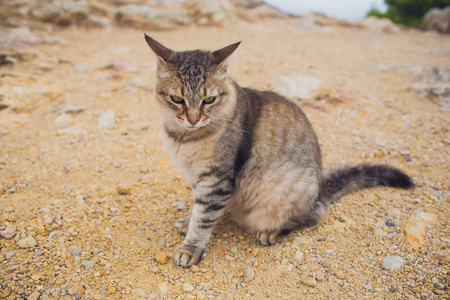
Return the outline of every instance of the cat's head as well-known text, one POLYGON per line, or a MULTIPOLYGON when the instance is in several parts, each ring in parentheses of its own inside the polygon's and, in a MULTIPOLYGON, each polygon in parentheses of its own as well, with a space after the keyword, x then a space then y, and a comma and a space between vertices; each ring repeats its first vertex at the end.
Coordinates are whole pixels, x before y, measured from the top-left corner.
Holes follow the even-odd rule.
POLYGON ((145 34, 146 42, 158 58, 156 92, 156 97, 161 107, 166 124, 174 130, 192 131, 222 123, 230 115, 234 105, 234 87, 228 79, 226 71, 226 59, 238 48, 240 42, 228 46, 212 52, 199 50, 178 52, 164 46, 145 34))

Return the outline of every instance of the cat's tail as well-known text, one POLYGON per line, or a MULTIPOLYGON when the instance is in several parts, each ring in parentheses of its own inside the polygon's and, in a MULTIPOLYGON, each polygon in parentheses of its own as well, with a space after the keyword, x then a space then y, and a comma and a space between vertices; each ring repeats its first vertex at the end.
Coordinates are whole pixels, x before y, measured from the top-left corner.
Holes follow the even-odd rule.
POLYGON ((388 165, 364 164, 359 164, 357 165, 334 167, 324 172, 322 181, 321 196, 321 201, 326 207, 333 202, 341 197, 358 189, 379 186, 386 186, 405 189, 413 187, 414 185, 410 177, 400 170, 388 165))

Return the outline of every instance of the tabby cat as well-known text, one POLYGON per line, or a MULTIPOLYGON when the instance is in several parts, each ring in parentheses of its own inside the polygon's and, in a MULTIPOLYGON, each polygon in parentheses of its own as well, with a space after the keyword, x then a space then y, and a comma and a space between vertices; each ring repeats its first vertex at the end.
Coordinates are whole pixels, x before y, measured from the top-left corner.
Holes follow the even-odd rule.
POLYGON ((255 90, 241 87, 227 75, 227 58, 236 50, 240 43, 236 43, 212 52, 199 50, 178 52, 164 46, 145 34, 145 40, 157 57, 156 99, 163 119, 163 137, 165 146, 186 175, 191 185, 194 202, 191 216, 177 222, 178 233, 186 235, 184 242, 174 251, 173 258, 176 264, 183 267, 189 267, 200 262, 214 226, 225 211, 230 210, 232 220, 249 233, 253 233, 262 245, 273 245, 284 235, 295 229, 314 226, 323 219, 330 204, 341 196, 363 187, 385 186, 408 188, 413 186, 411 179, 401 171, 387 165, 363 164, 339 167, 323 172, 321 165, 321 156, 317 138, 310 123, 300 108, 289 100, 273 92, 255 90))

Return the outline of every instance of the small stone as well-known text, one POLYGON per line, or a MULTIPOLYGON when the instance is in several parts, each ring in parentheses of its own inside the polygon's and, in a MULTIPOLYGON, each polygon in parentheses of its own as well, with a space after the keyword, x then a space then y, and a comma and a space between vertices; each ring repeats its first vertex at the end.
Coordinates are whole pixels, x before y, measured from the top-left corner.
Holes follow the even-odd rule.
POLYGON ((40 298, 40 294, 39 291, 36 291, 34 292, 30 295, 28 296, 27 300, 38 300, 40 298))
POLYGON ((166 253, 162 251, 160 251, 155 254, 155 261, 161 264, 166 264, 168 261, 168 257, 166 253))
POLYGON ((445 295, 445 291, 443 290, 435 289, 437 290, 433 290, 433 293, 437 295, 445 295))
POLYGON ((307 277, 309 278, 304 278, 300 279, 300 283, 307 286, 312 287, 316 287, 317 285, 317 283, 315 279, 311 277, 307 277))
POLYGON ((395 227, 395 225, 396 225, 394 221, 390 220, 386 220, 385 223, 388 227, 395 227))
POLYGON ((130 195, 131 193, 131 188, 128 186, 118 186, 117 189, 117 193, 120 195, 130 195))
POLYGON ((11 222, 15 222, 19 220, 19 216, 15 213, 13 213, 9 214, 6 218, 7 220, 11 222))
POLYGON ((192 273, 193 272, 197 272, 201 270, 200 269, 197 265, 193 265, 191 268, 192 273))
POLYGON ((141 229, 142 230, 138 230, 137 233, 142 235, 146 233, 146 231, 141 229))
POLYGON ((166 242, 165 243, 165 238, 163 237, 158 237, 156 241, 159 245, 164 246, 165 246, 166 242))
POLYGON ((141 296, 139 297, 145 296, 145 291, 142 289, 140 288, 135 289, 133 290, 133 294, 137 295, 135 296, 141 296))
POLYGON ((394 293, 398 291, 399 290, 398 287, 394 286, 392 286, 389 291, 391 292, 389 293, 394 293))
POLYGON ((343 272, 344 271, 337 271, 335 274, 336 278, 343 280, 347 277, 346 276, 343 272))
POLYGON ((407 243, 412 247, 418 251, 424 243, 426 234, 426 229, 428 225, 432 225, 437 223, 437 218, 436 214, 418 211, 416 210, 411 216, 406 225, 404 230, 407 243))
POLYGON ((295 237, 292 243, 294 245, 298 247, 302 246, 303 245, 307 245, 311 244, 311 239, 306 237, 295 237))
POLYGON ((0 236, 5 239, 9 239, 13 238, 16 234, 15 229, 13 227, 9 226, 8 227, 1 231, 0 232, 0 236))
POLYGON ((70 254, 74 256, 78 256, 82 252, 82 248, 77 246, 69 246, 71 247, 67 247, 69 248, 67 249, 70 254))
POLYGON ((31 276, 31 279, 35 281, 39 280, 42 276, 41 274, 35 274, 31 276))
POLYGON ((34 247, 37 243, 33 237, 32 236, 28 236, 27 238, 22 239, 18 241, 18 246, 22 248, 25 248, 34 247))
MULTIPOLYGON (((207 291, 212 289, 213 288, 213 284, 210 282, 204 282, 202 285, 204 290, 207 291)), ((244 281, 245 279, 245 270, 244 272, 244 281)))
POLYGON ((81 277, 80 276, 76 276, 72 278, 72 282, 76 283, 80 281, 81 279, 81 277))
POLYGON ((114 110, 110 109, 108 109, 99 116, 98 122, 98 126, 100 129, 103 128, 111 127, 115 122, 115 119, 116 113, 114 110))
POLYGON ((383 259, 382 264, 382 268, 388 270, 396 270, 401 269, 405 261, 402 257, 393 255, 395 256, 387 256, 383 259))
POLYGON ((294 258, 294 260, 298 262, 301 262, 302 261, 304 256, 302 252, 299 250, 295 253, 294 258))
POLYGON ((86 260, 82 262, 83 267, 84 265, 85 270, 87 270, 92 269, 95 265, 96 264, 95 261, 86 260))
POLYGON ((188 283, 184 283, 183 286, 183 291, 188 292, 190 292, 194 290, 194 288, 192 284, 188 283))
POLYGON ((8 260, 14 256, 16 252, 12 251, 13 252, 9 252, 5 253, 5 259, 8 260))
POLYGON ((323 267, 326 268, 330 268, 330 265, 328 261, 323 261, 322 264, 323 267))
POLYGON ((244 281, 248 283, 248 282, 252 281, 255 275, 255 274, 254 270, 250 267, 246 267, 244 271, 244 281))
POLYGON ((445 285, 440 283, 437 279, 438 278, 433 277, 432 280, 432 282, 435 288, 439 290, 443 290, 445 287, 445 285))
POLYGON ((168 287, 167 283, 163 282, 159 284, 158 287, 161 293, 167 293, 168 291, 168 287))
POLYGON ((325 274, 321 272, 318 272, 316 275, 316 280, 321 281, 323 281, 325 278, 325 274))
POLYGON ((364 285, 364 288, 369 291, 372 292, 373 290, 372 285, 371 284, 368 284, 364 285))

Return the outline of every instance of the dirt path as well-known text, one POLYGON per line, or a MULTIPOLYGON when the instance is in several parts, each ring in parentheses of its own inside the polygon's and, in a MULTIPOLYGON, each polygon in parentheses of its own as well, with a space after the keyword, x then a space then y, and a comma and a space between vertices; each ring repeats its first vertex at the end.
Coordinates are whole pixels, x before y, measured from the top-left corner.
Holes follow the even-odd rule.
POLYGON ((191 206, 190 187, 162 148, 158 132, 159 120, 153 98, 155 59, 145 44, 142 31, 127 29, 69 30, 58 33, 68 43, 36 46, 20 49, 26 61, 0 68, 0 93, 10 106, 0 113, 0 230, 16 232, 15 238, 0 238, 0 298, 63 299, 297 299, 306 297, 310 299, 417 299, 448 299, 450 247, 449 160, 450 112, 430 99, 420 97, 407 87, 421 80, 412 73, 434 66, 450 66, 450 37, 413 31, 387 33, 351 28, 333 27, 302 29, 293 21, 235 25, 224 28, 187 27, 173 32, 146 32, 172 49, 215 49, 243 39, 229 72, 242 85, 262 89, 277 88, 276 77, 302 74, 320 79, 323 85, 303 107, 314 126, 322 145, 324 165, 366 162, 388 163, 403 169, 414 178, 417 187, 410 191, 381 188, 361 191, 345 197, 333 206, 323 223, 316 228, 292 233, 274 247, 264 247, 224 218, 201 263, 196 268, 182 269, 169 262, 161 264, 155 261, 155 254, 162 250, 169 256, 182 239, 174 229, 175 221, 188 213, 191 206), (392 256, 401 256, 399 270, 383 270, 381 261, 392 256), (78 110, 60 104, 79 104, 78 110), (315 101, 315 95, 325 100, 315 101))

